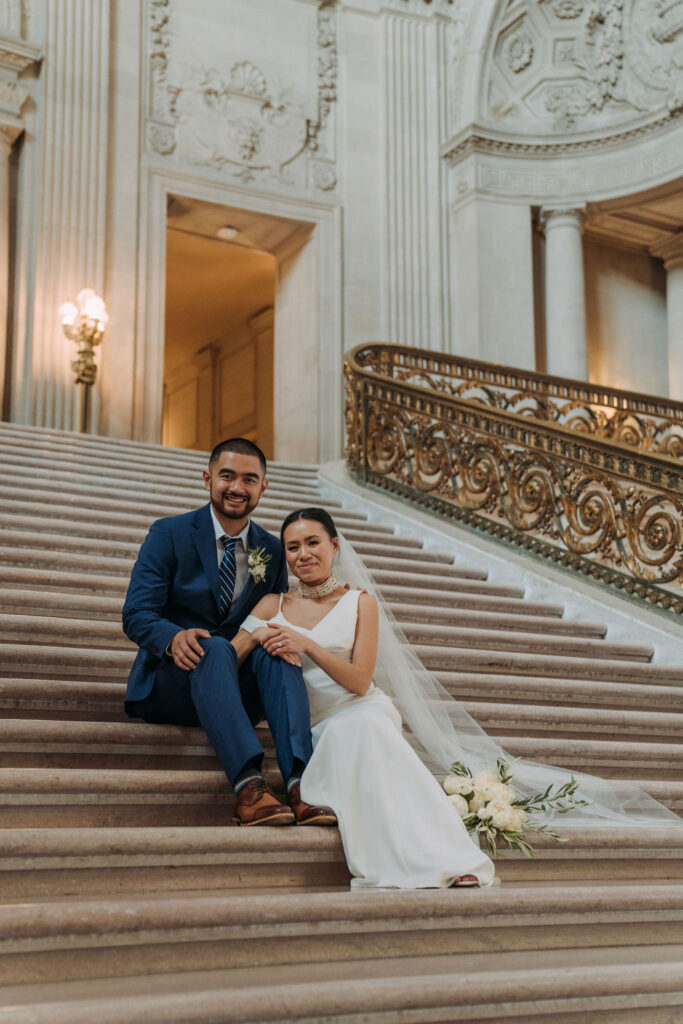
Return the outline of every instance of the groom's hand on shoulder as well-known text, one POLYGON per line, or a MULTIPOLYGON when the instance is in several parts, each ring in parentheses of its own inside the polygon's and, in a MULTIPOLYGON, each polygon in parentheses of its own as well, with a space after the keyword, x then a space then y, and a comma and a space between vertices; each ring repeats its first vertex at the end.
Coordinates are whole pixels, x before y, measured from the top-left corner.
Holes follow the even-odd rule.
MULTIPOLYGON (((366 588, 356 587, 355 590, 360 590, 362 594, 367 594, 368 592, 366 588)), ((344 585, 343 583, 343 588, 347 591, 351 589, 351 588, 350 584, 346 583, 344 585)))
POLYGON ((202 628, 191 628, 179 631, 173 638, 170 645, 170 653, 175 664, 182 669, 189 671, 195 668, 204 653, 198 638, 211 638, 210 632, 202 628))

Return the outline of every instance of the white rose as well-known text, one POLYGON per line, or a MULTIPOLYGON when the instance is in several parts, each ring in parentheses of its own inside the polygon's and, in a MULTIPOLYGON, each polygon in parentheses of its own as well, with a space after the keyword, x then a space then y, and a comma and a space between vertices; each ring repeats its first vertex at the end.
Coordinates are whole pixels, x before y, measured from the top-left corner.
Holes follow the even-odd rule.
POLYGON ((487 797, 479 790, 475 789, 474 795, 469 802, 469 807, 470 811, 476 813, 481 810, 487 802, 487 797))
POLYGON ((448 775, 443 782, 443 788, 447 794, 452 795, 454 794, 465 795, 473 791, 473 786, 472 779, 453 775, 448 775))
POLYGON ((486 796, 488 800, 495 800, 504 802, 509 804, 514 798, 514 793, 509 787, 502 783, 498 782, 488 784, 484 784, 481 788, 482 793, 486 796))
POLYGON ((478 811, 478 815, 482 820, 490 818, 495 827, 501 829, 507 829, 512 827, 511 820, 512 809, 509 804, 503 801, 496 800, 492 800, 487 803, 478 811))
POLYGON ((479 789, 483 789, 484 786, 489 785, 497 784, 499 781, 496 775, 490 771, 481 771, 475 775, 473 780, 475 788, 479 789))
POLYGON ((526 812, 521 808, 510 808, 509 816, 511 830, 516 831, 521 831, 527 816, 526 812))
POLYGON ((453 794, 448 797, 451 804, 458 813, 461 818, 465 817, 469 812, 468 804, 464 797, 458 794, 453 794))

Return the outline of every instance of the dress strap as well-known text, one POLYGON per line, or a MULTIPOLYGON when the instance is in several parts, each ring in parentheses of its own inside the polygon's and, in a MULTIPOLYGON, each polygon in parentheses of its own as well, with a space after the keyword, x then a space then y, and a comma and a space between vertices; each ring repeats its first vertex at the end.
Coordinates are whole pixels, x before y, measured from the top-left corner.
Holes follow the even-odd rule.
POLYGON ((279 600, 278 611, 281 612, 282 610, 282 603, 284 596, 284 592, 281 592, 279 596, 279 600))

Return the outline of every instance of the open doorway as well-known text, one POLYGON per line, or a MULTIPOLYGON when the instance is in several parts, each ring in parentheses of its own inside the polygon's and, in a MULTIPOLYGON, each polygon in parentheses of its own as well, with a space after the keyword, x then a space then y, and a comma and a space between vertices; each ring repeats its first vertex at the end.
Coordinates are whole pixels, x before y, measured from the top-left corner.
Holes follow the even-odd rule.
POLYGON ((206 451, 226 436, 245 436, 259 445, 268 459, 275 456, 275 396, 274 391, 276 315, 279 287, 287 261, 304 246, 311 233, 310 224, 170 194, 167 206, 166 243, 166 286, 162 444, 206 451))

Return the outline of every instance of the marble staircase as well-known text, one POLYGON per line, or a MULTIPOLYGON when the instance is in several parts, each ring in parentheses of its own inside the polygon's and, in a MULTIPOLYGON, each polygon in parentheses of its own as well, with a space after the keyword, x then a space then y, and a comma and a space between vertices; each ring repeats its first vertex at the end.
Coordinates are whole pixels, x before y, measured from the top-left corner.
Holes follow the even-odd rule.
MULTIPOLYGON (((232 827, 230 789, 201 730, 147 725, 125 719, 121 702, 133 649, 120 631, 120 609, 135 554, 151 520, 202 504, 201 455, 0 423, 0 1024, 185 1024, 191 1022, 375 1022, 489 1021, 540 1024, 676 1024, 683 1021, 683 829, 665 827, 633 833, 618 828, 572 829, 568 818, 562 845, 540 840, 536 859, 509 856, 498 864, 502 886, 480 891, 350 893, 338 833, 323 829, 241 829, 232 827)), ((273 531, 292 507, 324 503, 366 562, 422 659, 507 750, 613 778, 630 778, 676 810, 683 809, 683 665, 659 661, 648 641, 613 642, 603 622, 571 619, 559 603, 526 599, 521 588, 488 579, 480 566, 454 564, 450 553, 422 549, 421 537, 397 537, 392 526, 371 520, 351 494, 343 505, 322 495, 315 467, 273 465, 257 519, 273 531)), ((274 784, 270 736, 261 729, 274 784)))

